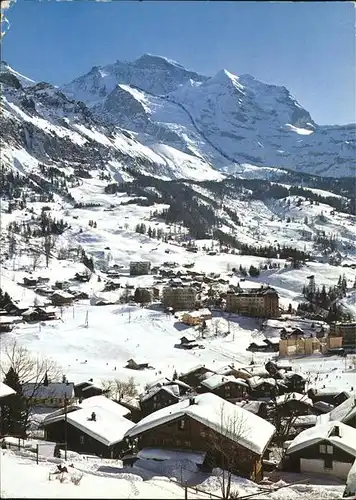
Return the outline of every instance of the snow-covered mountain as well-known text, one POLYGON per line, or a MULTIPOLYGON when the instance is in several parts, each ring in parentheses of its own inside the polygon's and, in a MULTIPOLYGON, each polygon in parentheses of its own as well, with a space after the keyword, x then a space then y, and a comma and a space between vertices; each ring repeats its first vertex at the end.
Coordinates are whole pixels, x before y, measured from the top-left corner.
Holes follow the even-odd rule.
POLYGON ((99 166, 108 171, 114 180, 122 178, 125 168, 137 169, 140 173, 168 179, 220 179, 224 173, 242 176, 269 178, 281 168, 331 177, 354 176, 356 125, 334 126, 318 126, 307 111, 299 104, 286 88, 265 84, 248 75, 236 76, 223 69, 212 78, 187 70, 177 63, 162 57, 146 54, 132 62, 118 62, 104 67, 95 67, 88 73, 61 87, 57 87, 44 82, 38 83, 12 69, 7 63, 1 63, 0 81, 2 88, 1 141, 6 164, 13 165, 15 159, 25 171, 30 163, 32 169, 39 163, 64 167, 80 165, 88 169, 99 166), (23 166, 20 158, 28 158, 23 166))
POLYGON ((161 57, 146 54, 136 61, 124 63, 120 62, 103 67, 95 67, 87 74, 62 87, 63 92, 72 98, 84 101, 98 118, 117 126, 125 127, 139 134, 139 140, 146 144, 153 144, 158 140, 187 153, 204 159, 216 168, 232 171, 239 164, 280 167, 314 174, 339 177, 354 175, 356 128, 354 124, 342 126, 318 126, 307 111, 296 100, 286 88, 263 83, 248 75, 236 76, 223 69, 211 78, 188 71, 178 64, 161 57))

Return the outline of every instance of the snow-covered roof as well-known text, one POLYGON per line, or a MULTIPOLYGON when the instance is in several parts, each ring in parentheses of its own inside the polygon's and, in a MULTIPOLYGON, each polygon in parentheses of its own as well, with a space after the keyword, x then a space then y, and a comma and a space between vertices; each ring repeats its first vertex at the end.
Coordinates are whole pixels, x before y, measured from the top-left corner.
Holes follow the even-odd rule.
POLYGON ((66 291, 58 290, 51 296, 53 297, 57 297, 66 298, 71 299, 69 298, 74 298, 74 296, 66 291))
POLYGON ((185 339, 189 342, 193 342, 196 341, 196 338, 193 336, 189 334, 187 334, 183 335, 180 339, 180 340, 185 339))
POLYGON ((202 316, 207 316, 211 315, 211 311, 210 310, 206 308, 203 308, 198 310, 192 311, 185 313, 186 314, 192 317, 198 317, 198 318, 202 316))
POLYGON ((323 415, 320 415, 320 421, 324 422, 329 421, 339 421, 344 422, 348 421, 356 416, 356 390, 350 397, 341 404, 333 409, 332 411, 323 415))
POLYGON ((215 389, 225 384, 226 383, 231 383, 248 387, 248 384, 242 379, 238 379, 231 375, 227 376, 218 374, 215 374, 211 376, 202 381, 201 384, 202 385, 210 389, 215 389))
POLYGON ((250 378, 249 377, 248 382, 251 388, 255 388, 265 383, 269 385, 274 386, 276 385, 276 380, 272 378, 262 378, 258 376, 254 376, 250 378))
POLYGON ((312 401, 308 396, 295 392, 291 393, 289 393, 281 395, 276 398, 276 404, 279 405, 287 403, 288 401, 295 400, 302 402, 307 405, 312 406, 313 406, 313 402, 312 401))
POLYGON ((95 406, 97 407, 99 406, 104 409, 118 416, 122 416, 122 417, 126 416, 130 414, 130 410, 116 402, 102 395, 96 395, 98 396, 93 396, 85 399, 81 402, 79 406, 83 408, 91 408, 95 406))
POLYGON ((81 430, 96 440, 107 446, 111 446, 123 440, 125 433, 131 429, 135 424, 131 421, 100 406, 96 406, 92 405, 81 409, 77 411, 72 412, 67 415, 67 422, 81 430), (95 413, 95 421, 91 419, 92 413, 95 413))
POLYGON ((298 427, 308 425, 313 426, 316 424, 317 420, 317 416, 312 414, 310 415, 304 415, 297 417, 294 421, 293 426, 298 427))
POLYGON ((188 460, 197 464, 201 464, 205 461, 206 452, 185 451, 169 450, 165 449, 149 448, 144 448, 137 453, 138 458, 143 459, 168 460, 180 461, 184 460, 188 460))
POLYGON ((162 390, 166 392, 171 396, 175 398, 179 398, 180 394, 179 386, 176 384, 172 384, 170 385, 157 385, 155 386, 150 390, 146 393, 142 394, 140 397, 140 401, 143 402, 149 399, 155 395, 162 390))
POLYGON ((25 383, 22 387, 23 393, 25 397, 31 397, 43 399, 50 398, 64 399, 65 398, 74 398, 75 395, 74 390, 74 383, 49 383, 47 386, 42 384, 38 386, 36 383, 25 383))
POLYGON ((326 441, 332 445, 341 449, 352 456, 356 457, 356 429, 337 421, 331 421, 324 424, 320 424, 305 430, 295 437, 288 448, 286 453, 290 454, 318 443, 322 441, 326 441), (334 435, 335 428, 338 428, 338 435, 334 435))
POLYGON ((8 396, 16 393, 17 392, 3 382, 0 382, 0 398, 6 397, 8 396))
POLYGON ((170 406, 161 409, 147 416, 126 433, 126 437, 134 437, 148 430, 166 423, 186 416, 193 419, 236 442, 257 454, 262 454, 270 441, 275 431, 275 427, 268 422, 240 407, 226 401, 214 394, 210 393, 195 396, 193 405, 188 398, 170 406))
POLYGON ((261 405, 265 403, 262 401, 243 401, 235 404, 239 405, 238 406, 242 407, 246 410, 257 415, 259 411, 261 405))
POLYGON ((22 320, 22 317, 20 316, 0 316, 0 324, 11 324, 22 320))
POLYGON ((315 395, 320 396, 327 396, 338 395, 342 393, 345 393, 348 397, 352 394, 345 390, 340 390, 340 387, 324 386, 326 387, 319 387, 314 390, 315 395))

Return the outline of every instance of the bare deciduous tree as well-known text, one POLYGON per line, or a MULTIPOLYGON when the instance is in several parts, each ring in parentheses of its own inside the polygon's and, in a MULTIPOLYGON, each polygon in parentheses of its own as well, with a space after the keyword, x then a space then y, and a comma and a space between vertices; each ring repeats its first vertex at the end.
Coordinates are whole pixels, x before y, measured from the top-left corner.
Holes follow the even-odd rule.
POLYGON ((46 378, 49 380, 57 381, 61 380, 63 371, 54 360, 30 353, 26 348, 20 345, 16 341, 5 346, 1 346, 1 360, 0 371, 3 378, 11 366, 18 376, 23 387, 27 384, 31 384, 31 390, 24 395, 26 402, 26 408, 25 425, 28 426, 29 418, 32 409, 35 405, 33 401, 46 378))
MULTIPOLYGON (((225 403, 222 402, 220 412, 220 423, 218 428, 214 432, 211 428, 207 433, 207 441, 210 454, 216 459, 216 464, 219 465, 222 471, 219 478, 221 487, 221 492, 223 500, 231 498, 232 493, 231 489, 232 477, 234 470, 236 473, 236 449, 237 445, 247 434, 247 422, 246 417, 236 414, 232 416, 227 414, 225 410, 225 403)), ((241 463, 243 463, 243 454, 241 454, 241 463)))
POLYGON ((127 381, 123 381, 118 379, 111 379, 103 381, 102 384, 103 388, 111 398, 118 401, 122 400, 125 396, 133 398, 133 397, 137 396, 138 393, 134 378, 130 377, 127 381))

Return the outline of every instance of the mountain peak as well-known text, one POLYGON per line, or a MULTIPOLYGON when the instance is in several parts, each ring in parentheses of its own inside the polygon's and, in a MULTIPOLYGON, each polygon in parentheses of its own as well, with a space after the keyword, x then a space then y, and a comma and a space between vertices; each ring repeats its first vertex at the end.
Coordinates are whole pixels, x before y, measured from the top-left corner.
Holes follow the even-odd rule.
POLYGON ((2 60, 1 62, 0 60, 0 73, 6 73, 12 75, 16 77, 23 87, 35 85, 36 83, 35 81, 23 75, 16 71, 6 62, 2 60))
POLYGON ((154 68, 158 68, 167 69, 172 67, 172 66, 180 69, 185 70, 185 68, 177 62, 162 56, 158 55, 154 55, 149 53, 146 53, 131 63, 137 67, 154 68))
POLYGON ((227 70, 226 69, 222 69, 214 76, 208 80, 207 79, 206 85, 231 85, 231 84, 237 89, 241 91, 245 88, 244 87, 241 83, 240 84, 239 77, 231 73, 227 70))

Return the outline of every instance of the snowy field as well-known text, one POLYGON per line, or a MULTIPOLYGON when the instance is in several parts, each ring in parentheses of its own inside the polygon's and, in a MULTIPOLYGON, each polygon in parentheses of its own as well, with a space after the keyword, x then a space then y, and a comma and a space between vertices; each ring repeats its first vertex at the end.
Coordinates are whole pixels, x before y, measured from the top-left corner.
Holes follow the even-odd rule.
MULTIPOLYGON (((193 463, 186 460, 158 462, 143 459, 136 462, 133 467, 123 467, 121 461, 93 459, 86 460, 78 455, 70 452, 67 464, 73 464, 74 468, 69 468, 69 476, 83 475, 79 485, 74 485, 69 478, 61 484, 58 480, 49 480, 49 473, 55 471, 59 459, 45 459, 41 457, 38 465, 36 463, 35 454, 28 451, 17 451, 1 450, 1 498, 133 498, 185 498, 185 491, 177 482, 188 482, 188 499, 210 499, 210 493, 221 497, 222 478, 219 470, 214 470, 212 474, 206 474, 198 471, 193 463), (18 480, 19 468, 21 472, 21 481, 18 480)), ((259 494, 256 498, 264 500, 279 500, 304 498, 308 500, 321 499, 339 499, 342 495, 345 486, 341 481, 313 476, 280 473, 270 482, 259 486, 244 478, 232 476, 232 490, 241 496, 259 494)))

